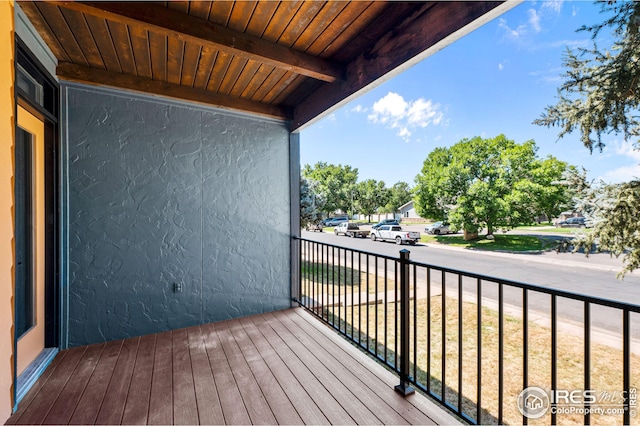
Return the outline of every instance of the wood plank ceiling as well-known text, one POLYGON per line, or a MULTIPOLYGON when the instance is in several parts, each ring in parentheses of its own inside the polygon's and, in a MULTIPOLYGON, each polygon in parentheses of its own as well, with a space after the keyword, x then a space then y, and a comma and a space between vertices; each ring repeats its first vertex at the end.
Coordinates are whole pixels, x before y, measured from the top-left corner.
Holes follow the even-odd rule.
POLYGON ((60 79, 132 90, 207 104, 290 121, 292 130, 296 130, 322 113, 477 19, 501 12, 500 2, 483 2, 284 1, 255 1, 88 2, 72 1, 18 1, 20 6, 58 59, 57 75, 60 79))

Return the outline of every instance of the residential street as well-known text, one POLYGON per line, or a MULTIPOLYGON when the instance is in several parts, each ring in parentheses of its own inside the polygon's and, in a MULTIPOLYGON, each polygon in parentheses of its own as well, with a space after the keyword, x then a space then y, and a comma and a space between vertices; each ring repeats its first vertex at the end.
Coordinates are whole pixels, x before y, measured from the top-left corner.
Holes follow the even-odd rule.
MULTIPOLYGON (((628 274, 623 281, 616 278, 616 274, 621 268, 621 261, 606 254, 593 255, 588 258, 581 254, 547 252, 542 254, 516 254, 476 251, 450 247, 437 244, 419 244, 415 246, 399 246, 393 243, 375 242, 368 239, 348 238, 327 233, 317 233, 302 231, 302 237, 308 239, 374 253, 397 257, 400 249, 408 249, 412 260, 428 264, 501 278, 600 298, 635 304, 640 304, 640 273, 628 274)), ((619 311, 592 307, 592 325, 619 334, 622 328, 622 321, 619 311)), ((558 316, 571 322, 582 323, 583 317, 583 304, 566 299, 558 299, 558 316)), ((545 314, 549 312, 549 296, 532 294, 528 297, 530 310, 545 314)), ((519 289, 504 291, 505 303, 513 307, 521 307, 522 293, 519 289)), ((640 315, 632 315, 632 334, 635 339, 640 338, 640 315)), ((497 295, 490 285, 483 292, 483 298, 497 300, 497 295)), ((464 282, 464 293, 475 294, 475 284, 464 282)), ((448 293, 454 294, 457 287, 457 282, 450 282, 448 286, 448 293)), ((439 283, 439 277, 434 277, 432 283, 439 283)), ((402 229, 415 230, 412 225, 402 229)))

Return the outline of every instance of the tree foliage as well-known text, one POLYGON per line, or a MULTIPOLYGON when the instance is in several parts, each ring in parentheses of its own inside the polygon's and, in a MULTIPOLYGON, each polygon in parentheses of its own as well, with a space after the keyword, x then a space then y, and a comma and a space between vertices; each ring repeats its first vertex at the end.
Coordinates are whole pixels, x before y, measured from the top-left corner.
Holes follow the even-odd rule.
POLYGON ((429 154, 423 165, 422 172, 416 178, 415 199, 417 212, 423 217, 449 220, 455 228, 475 232, 486 226, 489 234, 493 234, 495 227, 507 229, 521 223, 530 223, 541 213, 554 213, 568 202, 564 187, 552 185, 553 181, 559 179, 567 164, 550 157, 540 161, 536 156, 537 148, 532 140, 520 145, 502 135, 489 139, 480 138, 464 139, 448 148, 437 148, 429 154))
POLYGON ((323 197, 324 203, 322 210, 327 216, 338 210, 348 213, 351 209, 352 198, 357 180, 358 176, 358 169, 347 165, 343 166, 339 165, 328 164, 324 162, 318 162, 312 167, 307 164, 302 168, 302 176, 307 179, 317 182, 316 192, 323 197))
MULTIPOLYGON (((558 88, 558 102, 554 106, 549 106, 535 124, 560 127, 559 139, 578 129, 583 143, 591 152, 595 148, 601 150, 606 146, 601 137, 606 133, 622 134, 625 140, 632 141, 636 150, 640 148, 638 141, 640 130, 638 111, 640 104, 640 3, 600 1, 601 11, 605 16, 603 22, 590 26, 584 26, 578 30, 592 33, 593 46, 589 49, 568 50, 564 61, 566 81, 558 88), (601 49, 596 41, 601 32, 609 29, 614 40, 608 48, 601 49)), ((565 179, 577 196, 576 201, 577 208, 594 224, 593 232, 575 240, 576 249, 583 248, 589 253, 592 249, 609 251, 616 256, 623 255, 624 268, 620 275, 640 268, 640 230, 638 219, 640 211, 640 182, 636 179, 627 183, 612 185, 601 183, 593 185, 586 181, 583 171, 582 176, 578 173, 565 179)))
POLYGON ((638 119, 640 72, 640 3, 624 1, 617 2, 601 1, 602 11, 607 17, 602 23, 590 26, 584 26, 577 31, 592 32, 593 48, 587 49, 567 50, 563 63, 566 68, 565 81, 558 90, 558 103, 546 108, 544 113, 534 123, 540 125, 561 127, 559 138, 579 129, 581 140, 591 151, 595 148, 602 150, 605 146, 602 140, 602 135, 609 132, 622 133, 626 139, 637 137, 640 133, 640 123, 638 119), (608 49, 601 49, 596 42, 597 35, 607 28, 611 29, 615 40, 608 49))
POLYGON ((389 190, 385 187, 385 183, 382 181, 377 181, 373 179, 368 179, 360 182, 356 185, 356 206, 358 213, 366 215, 370 221, 370 216, 374 214, 382 206, 386 204, 388 197, 389 190))
POLYGON ((388 196, 386 200, 386 204, 382 205, 382 212, 387 213, 395 213, 399 211, 400 207, 412 200, 413 196, 412 191, 408 183, 400 181, 400 182, 395 183, 392 187, 388 189, 388 196))
POLYGON ((316 223, 322 219, 322 213, 324 205, 324 200, 321 194, 317 192, 318 183, 312 180, 301 178, 300 187, 300 217, 301 227, 306 227, 307 224, 312 223, 316 223))

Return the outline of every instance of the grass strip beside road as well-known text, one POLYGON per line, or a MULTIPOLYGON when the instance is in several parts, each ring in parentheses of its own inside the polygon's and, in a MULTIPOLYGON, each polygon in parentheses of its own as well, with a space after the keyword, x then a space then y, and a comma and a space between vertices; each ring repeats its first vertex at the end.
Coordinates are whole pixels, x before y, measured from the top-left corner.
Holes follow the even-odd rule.
POLYGON ((545 251, 555 249, 558 244, 558 239, 551 237, 543 237, 531 235, 503 234, 505 235, 495 235, 493 240, 482 237, 478 239, 467 241, 460 235, 435 236, 431 235, 422 235, 421 242, 428 243, 436 243, 456 247, 479 250, 492 251, 526 252, 535 251, 545 251))

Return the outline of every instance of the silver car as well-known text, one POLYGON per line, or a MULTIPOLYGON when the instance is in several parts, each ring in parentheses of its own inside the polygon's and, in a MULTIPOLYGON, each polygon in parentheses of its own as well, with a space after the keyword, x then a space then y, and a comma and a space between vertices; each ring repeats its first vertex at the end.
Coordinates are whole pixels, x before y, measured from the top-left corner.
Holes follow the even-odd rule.
POLYGON ((446 222, 440 221, 439 221, 425 227, 425 232, 429 234, 439 235, 441 234, 445 234, 454 233, 456 232, 450 229, 450 224, 446 222))

